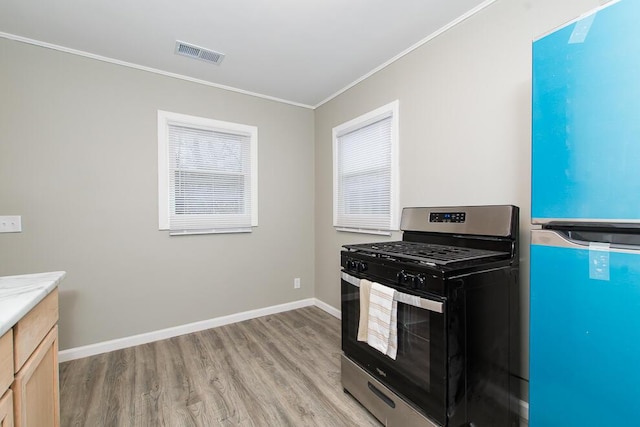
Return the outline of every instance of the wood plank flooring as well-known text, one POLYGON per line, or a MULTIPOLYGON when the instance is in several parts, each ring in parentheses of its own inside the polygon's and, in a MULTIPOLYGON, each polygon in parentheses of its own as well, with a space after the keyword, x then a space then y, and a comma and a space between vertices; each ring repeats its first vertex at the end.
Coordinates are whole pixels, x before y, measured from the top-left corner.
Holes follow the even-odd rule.
POLYGON ((270 426, 365 426, 380 427, 379 423, 349 395, 344 393, 340 381, 340 321, 316 307, 307 307, 100 355, 67 362, 60 365, 61 426, 65 427, 76 426, 168 426, 270 426))

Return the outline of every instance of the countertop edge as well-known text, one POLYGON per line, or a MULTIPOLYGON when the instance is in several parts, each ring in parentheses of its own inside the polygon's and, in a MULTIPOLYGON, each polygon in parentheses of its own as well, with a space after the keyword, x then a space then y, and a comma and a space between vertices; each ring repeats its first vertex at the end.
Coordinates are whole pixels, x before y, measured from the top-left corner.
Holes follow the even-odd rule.
POLYGON ((37 284, 37 288, 21 294, 17 297, 14 295, 9 295, 4 297, 0 297, 0 308, 3 302, 10 303, 12 298, 15 302, 15 306, 12 305, 9 314, 6 318, 0 318, 0 337, 8 331, 23 317, 56 288, 65 277, 66 271, 57 271, 52 272, 31 274, 0 277, 0 285, 13 282, 25 282, 14 287, 17 288, 37 284))

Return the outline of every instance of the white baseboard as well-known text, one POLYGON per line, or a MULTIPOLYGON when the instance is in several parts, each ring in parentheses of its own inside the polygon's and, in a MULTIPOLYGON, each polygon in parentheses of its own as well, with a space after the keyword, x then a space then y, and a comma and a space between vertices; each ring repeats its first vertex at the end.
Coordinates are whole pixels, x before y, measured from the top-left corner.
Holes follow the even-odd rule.
POLYGON ((341 310, 339 310, 328 304, 316 298, 314 300, 314 305, 319 308, 338 319, 341 319, 341 310))
POLYGON ((340 312, 325 303, 313 298, 302 300, 248 311, 164 329, 141 334, 84 346, 59 351, 58 359, 60 363, 139 345, 174 337, 221 326, 269 315, 315 305, 333 315, 337 317, 335 313, 340 312))

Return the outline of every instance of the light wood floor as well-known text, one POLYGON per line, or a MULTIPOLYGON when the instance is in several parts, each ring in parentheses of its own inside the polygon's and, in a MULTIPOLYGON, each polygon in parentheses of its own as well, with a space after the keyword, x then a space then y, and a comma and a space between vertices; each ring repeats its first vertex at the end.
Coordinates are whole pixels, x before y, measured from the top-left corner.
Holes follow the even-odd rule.
POLYGON ((381 426, 378 422, 349 395, 343 392, 340 381, 340 321, 317 308, 308 307, 87 358, 60 364, 61 427, 78 426, 270 426, 381 426))

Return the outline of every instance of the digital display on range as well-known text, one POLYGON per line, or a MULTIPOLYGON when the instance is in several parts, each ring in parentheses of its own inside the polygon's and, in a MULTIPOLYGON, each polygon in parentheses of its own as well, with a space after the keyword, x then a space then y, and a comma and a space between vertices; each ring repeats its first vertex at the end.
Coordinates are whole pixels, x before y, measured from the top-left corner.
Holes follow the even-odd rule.
POLYGON ((429 220, 430 222, 445 223, 464 223, 466 218, 465 212, 431 212, 429 220))

